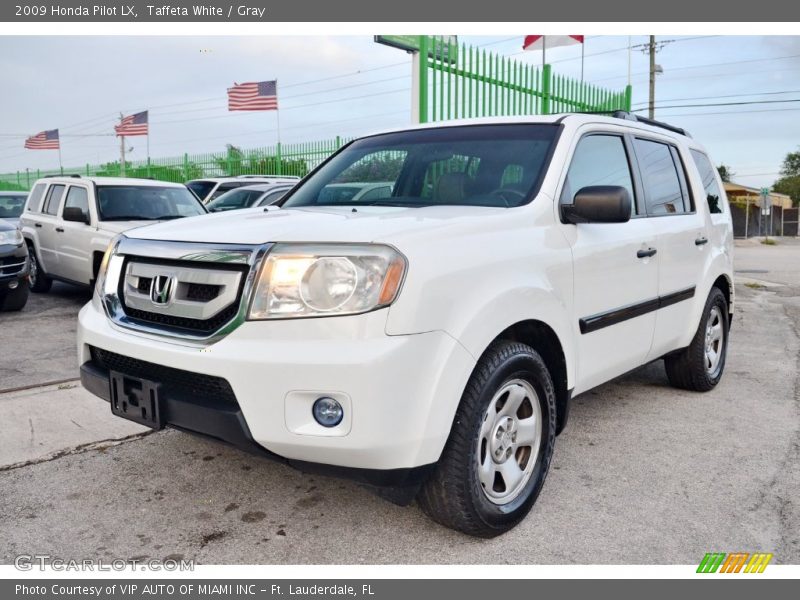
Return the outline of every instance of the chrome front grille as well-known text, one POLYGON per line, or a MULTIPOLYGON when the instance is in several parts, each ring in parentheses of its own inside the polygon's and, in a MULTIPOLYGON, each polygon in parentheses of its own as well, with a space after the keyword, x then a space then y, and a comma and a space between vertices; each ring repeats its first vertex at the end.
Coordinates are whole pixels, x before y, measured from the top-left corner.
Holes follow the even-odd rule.
POLYGON ((245 319, 251 291, 262 260, 270 245, 251 246, 164 242, 131 239, 122 237, 111 260, 102 298, 108 317, 121 326, 155 334, 203 342, 212 341, 230 332, 245 319))

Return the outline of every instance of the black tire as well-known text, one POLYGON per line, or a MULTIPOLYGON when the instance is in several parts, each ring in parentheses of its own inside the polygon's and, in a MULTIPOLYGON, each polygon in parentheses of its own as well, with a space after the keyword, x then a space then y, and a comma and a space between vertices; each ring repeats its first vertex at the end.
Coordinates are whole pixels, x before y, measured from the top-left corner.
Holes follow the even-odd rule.
POLYGON ((688 347, 664 358, 666 371, 670 384, 677 388, 701 392, 709 391, 715 387, 722 377, 726 360, 730 325, 729 320, 728 306, 724 294, 717 287, 713 287, 708 297, 695 335, 688 347), (707 327, 713 315, 720 315, 720 320, 722 331, 722 338, 719 347, 720 357, 714 368, 710 370, 706 355, 707 327))
POLYGON ((38 261, 33 244, 29 242, 28 247, 30 264, 29 283, 30 291, 37 293, 44 293, 49 291, 52 285, 52 280, 46 275, 38 261))
POLYGON ((18 287, 13 290, 8 290, 4 298, 0 299, 0 310, 5 311, 19 311, 26 305, 30 291, 23 280, 18 287))
MULTIPOLYGON (((449 438, 434 472, 422 488, 417 498, 422 510, 435 521, 445 526, 476 537, 491 538, 510 530, 526 516, 535 502, 545 481, 554 449, 556 425, 555 393, 551 377, 543 360, 533 348, 517 342, 501 341, 492 344, 480 359, 469 380, 456 413, 449 438), (515 381, 526 382, 535 393, 541 413, 541 428, 537 454, 527 482, 519 485, 518 495, 506 504, 500 504, 490 501, 479 479, 478 470, 486 445, 481 432, 490 406, 500 406, 496 394, 515 381)), ((519 450, 514 448, 514 458, 519 450)))

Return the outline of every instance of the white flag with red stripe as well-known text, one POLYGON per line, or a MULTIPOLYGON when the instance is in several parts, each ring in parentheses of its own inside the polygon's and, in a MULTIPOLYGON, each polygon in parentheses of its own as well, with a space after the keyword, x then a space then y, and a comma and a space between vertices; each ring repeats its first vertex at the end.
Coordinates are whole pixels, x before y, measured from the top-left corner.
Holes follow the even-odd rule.
POLYGON ((544 48, 549 48, 579 44, 584 44, 584 35, 528 35, 524 37, 523 50, 527 51, 540 50, 544 48))

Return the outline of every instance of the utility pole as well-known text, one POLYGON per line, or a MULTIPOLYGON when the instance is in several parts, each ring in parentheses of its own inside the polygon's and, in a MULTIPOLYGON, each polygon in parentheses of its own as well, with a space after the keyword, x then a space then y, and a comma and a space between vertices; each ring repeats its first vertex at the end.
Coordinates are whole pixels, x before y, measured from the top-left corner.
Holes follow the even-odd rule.
POLYGON ((648 115, 650 119, 654 119, 655 107, 655 91, 656 69, 656 64, 655 60, 656 52, 656 44, 654 35, 649 35, 649 94, 648 115))
MULTIPOLYGON (((126 175, 125 140, 125 136, 120 136, 120 177, 125 177, 126 175)), ((120 125, 124 118, 122 113, 120 113, 120 125)))

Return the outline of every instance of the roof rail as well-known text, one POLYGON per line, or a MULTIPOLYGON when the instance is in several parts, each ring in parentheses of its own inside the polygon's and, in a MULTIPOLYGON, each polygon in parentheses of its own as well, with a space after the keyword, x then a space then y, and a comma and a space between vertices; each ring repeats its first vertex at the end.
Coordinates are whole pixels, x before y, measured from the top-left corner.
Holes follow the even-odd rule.
POLYGON ((41 178, 58 178, 62 177, 69 178, 81 178, 81 174, 59 174, 55 175, 46 175, 41 178))
POLYGON ((668 130, 691 138, 692 137, 685 129, 652 119, 647 118, 627 111, 618 110, 613 112, 611 116, 615 118, 638 122, 668 130))

